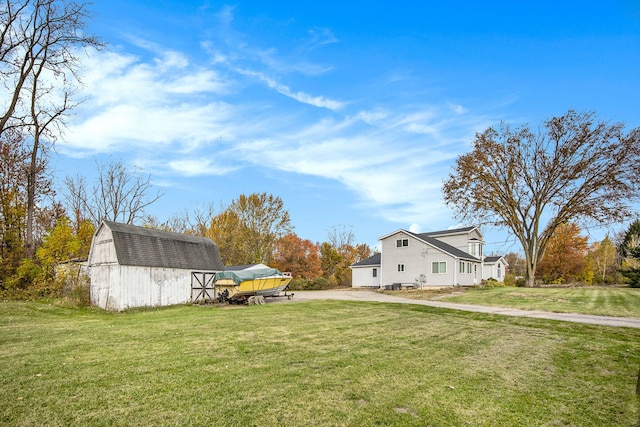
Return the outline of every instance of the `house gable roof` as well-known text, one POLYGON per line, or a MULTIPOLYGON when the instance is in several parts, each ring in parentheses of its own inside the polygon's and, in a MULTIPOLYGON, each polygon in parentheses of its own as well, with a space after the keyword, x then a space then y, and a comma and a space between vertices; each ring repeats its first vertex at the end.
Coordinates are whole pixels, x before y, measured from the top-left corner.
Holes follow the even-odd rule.
POLYGON ((431 237, 438 237, 450 235, 461 234, 468 234, 475 230, 482 236, 481 232, 479 231, 478 227, 474 226, 467 227, 437 231, 422 233, 418 234, 431 237))
POLYGON ((379 240, 385 239, 399 233, 410 234, 408 235, 417 236, 440 237, 444 236, 460 234, 468 234, 475 230, 482 236, 480 231, 476 225, 467 227, 452 229, 429 232, 421 233, 415 233, 402 229, 397 230, 391 233, 385 235, 379 238, 379 240))
POLYGON ((381 264, 381 253, 377 253, 372 256, 358 262, 351 265, 351 267, 359 267, 376 266, 380 266, 381 264))
POLYGON ((473 256, 468 253, 435 238, 430 235, 432 233, 425 233, 417 234, 409 232, 405 232, 411 235, 418 239, 423 241, 428 244, 435 247, 440 250, 454 257, 471 261, 480 262, 480 259, 473 256))
POLYGON ((462 259, 475 262, 480 262, 480 259, 464 251, 446 243, 438 239, 438 237, 459 234, 468 234, 475 230, 481 235, 481 234, 477 226, 470 226, 461 228, 423 233, 415 233, 402 229, 390 233, 379 238, 379 240, 384 240, 397 234, 402 233, 420 240, 456 258, 462 259))
POLYGON ((217 245, 209 238, 162 231, 148 228, 108 221, 103 221, 96 231, 96 235, 104 225, 111 230, 118 263, 122 265, 135 266, 174 268, 197 270, 223 270, 224 268, 217 245))
POLYGON ((486 256, 484 260, 485 263, 496 263, 501 260, 506 264, 508 264, 507 263, 503 256, 486 256))

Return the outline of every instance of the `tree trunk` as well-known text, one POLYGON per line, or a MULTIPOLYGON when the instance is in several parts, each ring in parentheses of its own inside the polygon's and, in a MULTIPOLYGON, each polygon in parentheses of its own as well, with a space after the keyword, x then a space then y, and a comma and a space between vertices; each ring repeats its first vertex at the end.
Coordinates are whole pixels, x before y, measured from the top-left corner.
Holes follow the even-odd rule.
POLYGON ((525 275, 525 287, 535 287, 535 274, 536 266, 532 262, 528 260, 527 263, 525 275))
POLYGON ((28 173, 27 180, 27 219, 26 226, 25 255, 27 259, 34 259, 35 251, 33 233, 33 229, 35 205, 35 193, 37 177, 37 160, 39 145, 39 135, 36 131, 34 138, 34 141, 28 173))

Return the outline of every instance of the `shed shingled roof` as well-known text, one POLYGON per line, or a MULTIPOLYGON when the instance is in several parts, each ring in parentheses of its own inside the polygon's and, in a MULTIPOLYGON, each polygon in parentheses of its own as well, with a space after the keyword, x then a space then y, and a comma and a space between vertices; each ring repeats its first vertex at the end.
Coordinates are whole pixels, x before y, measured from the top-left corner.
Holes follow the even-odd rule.
POLYGON ((351 265, 351 267, 359 267, 370 266, 381 265, 381 253, 377 253, 372 256, 362 260, 358 262, 351 265))
POLYGON ((102 222, 112 230, 114 247, 120 265, 172 268, 211 271, 217 271, 225 269, 221 259, 217 245, 209 238, 162 231, 126 224, 109 221, 102 222))

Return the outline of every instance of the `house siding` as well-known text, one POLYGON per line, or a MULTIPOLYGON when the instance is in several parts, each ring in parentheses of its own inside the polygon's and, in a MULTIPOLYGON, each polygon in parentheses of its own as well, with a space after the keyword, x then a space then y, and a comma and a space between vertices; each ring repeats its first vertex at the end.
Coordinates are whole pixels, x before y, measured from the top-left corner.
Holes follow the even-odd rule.
POLYGON ((415 285, 421 274, 425 274, 426 278, 425 286, 450 286, 456 283, 456 271, 454 267, 454 258, 434 247, 427 244, 404 232, 399 232, 382 240, 382 252, 384 261, 382 265, 382 285, 389 285, 397 283, 404 285, 415 285), (432 274, 432 262, 447 262, 446 273, 442 274, 432 274), (406 247, 396 247, 396 239, 408 239, 410 244, 406 247), (398 272, 397 264, 404 264, 404 272, 398 272))
POLYGON ((507 266, 506 262, 502 259, 501 259, 496 262, 486 263, 484 266, 483 278, 487 279, 489 278, 493 278, 500 282, 504 282, 505 275, 507 270, 507 266), (500 265, 500 272, 498 269, 498 265, 500 265))
POLYGON ((351 266, 353 273, 353 287, 359 287, 374 283, 372 276, 372 267, 378 262, 380 268, 378 285, 385 286, 400 284, 402 286, 471 286, 492 275, 497 276, 496 260, 501 263, 502 279, 506 271, 506 264, 503 258, 492 256, 486 266, 483 261, 485 257, 479 254, 475 256, 469 253, 470 243, 475 241, 483 245, 483 238, 481 232, 475 226, 457 229, 418 234, 403 229, 380 237, 381 252, 376 259, 369 259, 351 266), (433 266, 436 262, 446 264, 446 273, 433 273, 433 266), (404 266, 400 272, 398 265, 404 266), (408 243, 398 245, 399 241, 408 243), (421 277, 427 280, 421 281, 421 277))
POLYGON ((376 288, 380 286, 380 280, 381 272, 380 265, 370 265, 372 266, 352 267, 352 287, 376 287, 376 288), (375 278, 373 275, 373 269, 377 269, 377 275, 375 278))
POLYGON ((469 233, 464 233, 449 235, 441 235, 443 236, 436 235, 432 236, 439 240, 452 246, 465 252, 469 252, 469 243, 471 239, 478 239, 482 244, 482 237, 477 230, 474 230, 469 233))

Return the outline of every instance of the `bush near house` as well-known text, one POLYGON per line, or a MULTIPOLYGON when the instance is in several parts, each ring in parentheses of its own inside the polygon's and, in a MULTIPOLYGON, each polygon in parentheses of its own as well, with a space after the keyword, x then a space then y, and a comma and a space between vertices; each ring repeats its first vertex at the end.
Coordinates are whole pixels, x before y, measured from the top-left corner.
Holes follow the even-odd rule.
POLYGON ((481 287, 489 288, 502 287, 507 286, 504 282, 500 282, 496 279, 492 277, 491 277, 487 279, 483 279, 480 284, 481 287))
POLYGON ((304 290, 321 290, 332 289, 336 287, 329 279, 322 277, 311 279, 292 279, 288 286, 288 290, 294 291, 295 290, 301 291, 304 290))

